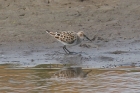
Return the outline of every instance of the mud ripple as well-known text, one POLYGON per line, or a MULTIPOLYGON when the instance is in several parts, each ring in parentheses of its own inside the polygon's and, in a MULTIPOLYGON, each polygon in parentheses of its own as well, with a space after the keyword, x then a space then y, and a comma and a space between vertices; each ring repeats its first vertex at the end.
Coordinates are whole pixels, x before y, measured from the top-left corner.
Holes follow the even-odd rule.
POLYGON ((116 50, 118 51, 108 52, 110 54, 121 54, 128 53, 128 51, 122 51, 116 50))
POLYGON ((115 58, 105 56, 101 56, 97 58, 98 60, 105 61, 113 61, 114 59, 115 58))

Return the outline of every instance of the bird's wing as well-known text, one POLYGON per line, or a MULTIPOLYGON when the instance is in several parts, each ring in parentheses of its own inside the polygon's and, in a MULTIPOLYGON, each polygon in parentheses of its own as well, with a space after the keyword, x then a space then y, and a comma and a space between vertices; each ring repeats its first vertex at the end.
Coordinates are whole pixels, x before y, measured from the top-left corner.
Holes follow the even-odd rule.
POLYGON ((52 32, 47 30, 46 32, 48 33, 52 36, 59 41, 70 44, 74 43, 77 38, 77 34, 76 33, 72 31, 68 31, 56 32, 52 32))
POLYGON ((74 43, 77 37, 76 33, 71 31, 62 31, 64 32, 57 33, 56 38, 58 38, 60 41, 70 44, 74 43))

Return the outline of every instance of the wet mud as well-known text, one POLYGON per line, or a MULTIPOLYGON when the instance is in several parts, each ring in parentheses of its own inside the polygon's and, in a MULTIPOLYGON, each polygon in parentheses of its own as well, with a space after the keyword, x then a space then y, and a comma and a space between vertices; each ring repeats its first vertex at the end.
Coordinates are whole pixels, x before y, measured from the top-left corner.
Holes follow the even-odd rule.
POLYGON ((115 41, 112 41, 104 43, 104 46, 99 46, 98 45, 99 43, 94 42, 94 41, 90 43, 88 41, 87 43, 85 42, 82 44, 90 44, 90 46, 97 46, 99 47, 89 47, 91 48, 86 47, 82 47, 79 45, 71 47, 67 47, 70 48, 68 49, 75 52, 75 54, 66 54, 63 50, 62 45, 59 43, 52 43, 51 46, 57 45, 57 46, 52 48, 50 47, 47 48, 47 45, 42 45, 37 47, 33 47, 31 48, 27 46, 24 45, 24 47, 19 47, 22 45, 18 45, 13 47, 12 46, 8 49, 9 46, 5 47, 1 47, 2 51, 1 49, 0 55, 1 53, 0 59, 0 63, 3 64, 15 64, 15 67, 34 67, 38 65, 45 64, 67 64, 71 66, 79 66, 85 68, 113 68, 123 66, 140 66, 139 59, 140 61, 139 54, 140 56, 139 46, 139 42, 135 43, 134 44, 134 40, 127 40, 119 42, 115 41))

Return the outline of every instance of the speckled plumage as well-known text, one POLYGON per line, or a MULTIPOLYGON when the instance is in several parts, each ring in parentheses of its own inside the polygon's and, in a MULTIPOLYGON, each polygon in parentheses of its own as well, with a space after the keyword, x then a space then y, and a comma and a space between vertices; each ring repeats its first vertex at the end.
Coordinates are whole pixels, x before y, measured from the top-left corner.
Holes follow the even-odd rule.
POLYGON ((83 31, 80 31, 77 33, 73 31, 68 31, 56 32, 52 32, 47 30, 45 31, 60 42, 64 44, 63 50, 64 48, 65 52, 68 51, 66 52, 70 52, 66 47, 66 45, 75 45, 80 44, 83 38, 85 37, 90 40, 89 38, 85 36, 83 31))
POLYGON ((65 45, 73 45, 75 41, 76 44, 77 38, 78 38, 76 33, 73 31, 63 31, 61 32, 46 32, 48 33, 56 39, 65 45))

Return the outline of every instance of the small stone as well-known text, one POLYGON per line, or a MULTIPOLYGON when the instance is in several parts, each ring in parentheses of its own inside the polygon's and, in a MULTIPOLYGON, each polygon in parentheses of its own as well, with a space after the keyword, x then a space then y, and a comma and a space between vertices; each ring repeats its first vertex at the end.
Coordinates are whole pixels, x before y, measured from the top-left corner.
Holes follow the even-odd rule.
POLYGON ((25 16, 25 14, 21 14, 18 16, 25 16))

